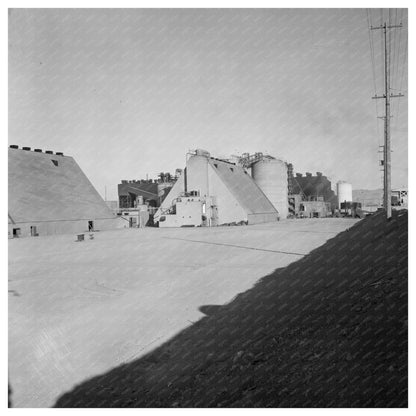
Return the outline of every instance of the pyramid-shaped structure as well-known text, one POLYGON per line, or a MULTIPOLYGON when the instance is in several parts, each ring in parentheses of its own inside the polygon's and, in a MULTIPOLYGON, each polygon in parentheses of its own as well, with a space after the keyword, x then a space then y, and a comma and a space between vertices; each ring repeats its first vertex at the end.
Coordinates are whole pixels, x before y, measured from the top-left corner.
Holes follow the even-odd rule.
POLYGON ((123 227, 122 220, 114 215, 81 169, 72 157, 61 155, 13 148, 9 148, 8 163, 9 202, 8 206, 9 218, 9 234, 16 236, 61 234, 68 233, 79 233, 91 230, 104 230, 123 227))

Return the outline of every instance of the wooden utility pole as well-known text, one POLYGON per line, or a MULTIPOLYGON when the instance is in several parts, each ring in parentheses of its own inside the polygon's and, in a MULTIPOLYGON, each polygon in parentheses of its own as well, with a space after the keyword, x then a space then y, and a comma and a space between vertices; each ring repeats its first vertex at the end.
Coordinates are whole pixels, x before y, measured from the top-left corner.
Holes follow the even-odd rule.
POLYGON ((371 26, 371 30, 382 29, 384 34, 384 65, 385 91, 384 95, 379 96, 377 95, 372 98, 377 99, 381 98, 385 99, 384 134, 383 158, 384 176, 384 196, 383 200, 384 208, 386 212, 387 218, 391 218, 392 214, 391 209, 391 150, 390 127, 390 99, 396 97, 401 97, 404 95, 400 93, 394 95, 390 93, 390 62, 389 49, 387 43, 387 30, 393 28, 401 28, 403 24, 397 25, 389 25, 385 22, 384 24, 376 27, 371 26))

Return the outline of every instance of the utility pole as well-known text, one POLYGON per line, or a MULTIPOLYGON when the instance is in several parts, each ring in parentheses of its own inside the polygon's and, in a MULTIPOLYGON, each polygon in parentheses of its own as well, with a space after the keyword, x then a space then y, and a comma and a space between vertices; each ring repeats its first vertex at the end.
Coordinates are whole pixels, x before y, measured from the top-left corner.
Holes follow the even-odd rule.
POLYGON ((371 30, 375 30, 382 29, 384 34, 384 67, 385 89, 384 95, 371 97, 374 99, 385 99, 384 133, 383 161, 384 173, 384 207, 388 219, 392 217, 391 206, 391 149, 390 126, 390 99, 396 97, 404 97, 401 93, 395 95, 390 93, 390 62, 389 49, 387 45, 387 30, 394 28, 401 28, 403 24, 397 25, 389 25, 385 22, 384 24, 376 27, 371 26, 371 30))

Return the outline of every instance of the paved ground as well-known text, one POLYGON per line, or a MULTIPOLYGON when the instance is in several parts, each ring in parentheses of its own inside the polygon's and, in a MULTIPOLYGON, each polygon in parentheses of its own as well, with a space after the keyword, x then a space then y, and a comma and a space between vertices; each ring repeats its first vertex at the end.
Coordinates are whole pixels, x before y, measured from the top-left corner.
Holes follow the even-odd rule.
POLYGON ((54 406, 67 408, 126 407, 146 408, 203 407, 254 408, 258 407, 323 408, 385 408, 408 407, 407 267, 408 253, 408 211, 395 212, 389 221, 382 212, 375 214, 340 233, 307 255, 261 278, 250 288, 223 305, 204 305, 200 309, 206 316, 143 356, 86 380, 61 396, 54 406))
POLYGON ((333 218, 284 221, 275 224, 205 229, 130 229, 97 233, 94 240, 76 243, 75 236, 57 236, 9 240, 9 380, 12 391, 12 403, 14 407, 51 407, 61 395, 89 378, 136 359, 151 351, 184 328, 191 325, 205 315, 198 309, 206 305, 220 305, 230 301, 239 293, 248 289, 260 278, 279 268, 299 259, 337 234, 355 224, 357 220, 333 218))

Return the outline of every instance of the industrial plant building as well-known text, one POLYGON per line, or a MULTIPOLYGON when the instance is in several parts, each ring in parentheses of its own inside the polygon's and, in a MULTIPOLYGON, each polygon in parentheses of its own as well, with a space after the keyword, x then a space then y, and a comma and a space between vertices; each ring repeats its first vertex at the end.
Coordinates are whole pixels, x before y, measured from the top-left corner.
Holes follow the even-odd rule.
POLYGON ((38 149, 32 150, 28 147, 19 148, 13 144, 8 150, 8 187, 9 191, 8 206, 8 224, 9 238, 57 234, 78 233, 122 228, 124 225, 122 220, 113 214, 81 169, 72 157, 66 156, 59 152, 45 151, 38 149))
MULTIPOLYGON (((212 226, 228 224, 252 224, 275 221, 292 217, 327 217, 339 208, 339 201, 331 186, 331 181, 319 171, 314 177, 311 173, 302 174, 293 172, 293 165, 269 155, 259 152, 252 154, 246 153, 226 159, 219 159, 211 156, 209 152, 199 149, 188 154, 186 166, 155 214, 153 220, 162 227, 197 226, 212 226)), ((340 183, 337 188, 342 191, 342 197, 352 201, 352 197, 347 196, 347 187, 352 185, 340 183)))
POLYGON ((337 197, 332 189, 330 180, 320 172, 316 172, 316 177, 308 172, 304 175, 300 173, 293 174, 293 165, 288 164, 289 210, 289 215, 295 217, 325 217, 331 214, 337 206, 337 197))
POLYGON ((154 221, 159 223, 160 227, 196 226, 213 226, 229 224, 252 224, 277 221, 282 215, 286 215, 287 207, 287 169, 285 164, 269 156, 258 157, 249 164, 254 176, 250 175, 246 161, 242 160, 240 164, 212 157, 210 153, 204 150, 199 149, 188 154, 185 168, 154 216, 154 221), (280 213, 276 207, 281 207, 280 213))
MULTIPOLYGON (((14 145, 9 147, 9 237, 32 236, 83 232, 128 227, 142 227, 146 225, 158 225, 162 227, 211 226, 273 222, 290 217, 326 217, 339 208, 341 203, 352 201, 352 185, 342 182, 337 183, 338 198, 332 190, 329 179, 320 172, 293 175, 293 165, 269 155, 258 152, 253 154, 245 153, 230 159, 220 159, 211 156, 209 152, 199 149, 188 153, 185 169, 177 169, 174 175, 161 173, 156 180, 122 180, 118 187, 118 208, 111 209, 98 193, 72 157, 64 156, 61 152, 44 151, 25 147, 21 149, 14 145)), ((407 193, 399 189, 400 202, 404 203, 407 193)))
MULTIPOLYGON (((138 205, 146 204, 151 207, 159 207, 162 202, 163 201, 177 179, 177 176, 173 176, 167 174, 165 175, 160 175, 160 179, 122 180, 118 186, 119 206, 120 209, 134 208, 138 205)), ((177 171, 177 175, 181 173, 178 169, 177 171)))
POLYGON ((311 173, 293 175, 293 165, 274 157, 259 152, 251 155, 247 153, 228 159, 214 158, 209 152, 199 149, 188 153, 185 169, 176 169, 175 175, 161 173, 156 180, 122 180, 118 187, 118 208, 110 207, 101 197, 72 157, 64 156, 61 152, 44 151, 25 147, 21 149, 14 145, 9 147, 9 237, 16 237, 85 232, 127 227, 143 227, 148 224, 163 227, 212 226, 273 222, 290 217, 326 217, 339 207, 339 197, 352 202, 351 185, 338 182, 338 200, 331 188, 331 182, 318 171, 315 177, 311 173))
POLYGON ((141 228, 147 225, 154 225, 153 217, 155 213, 168 194, 182 172, 178 168, 174 176, 169 173, 160 173, 158 179, 122 180, 118 187, 118 194, 119 198, 117 215, 127 222, 129 228, 141 228))

